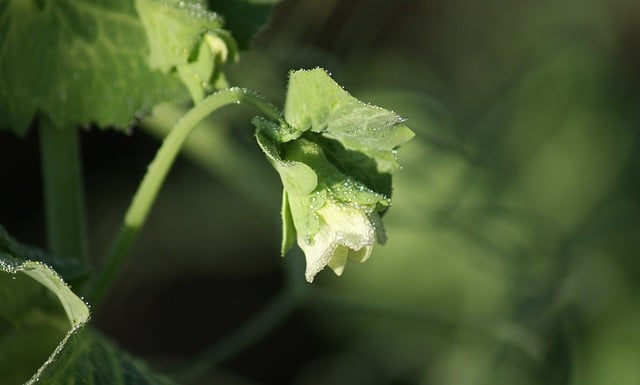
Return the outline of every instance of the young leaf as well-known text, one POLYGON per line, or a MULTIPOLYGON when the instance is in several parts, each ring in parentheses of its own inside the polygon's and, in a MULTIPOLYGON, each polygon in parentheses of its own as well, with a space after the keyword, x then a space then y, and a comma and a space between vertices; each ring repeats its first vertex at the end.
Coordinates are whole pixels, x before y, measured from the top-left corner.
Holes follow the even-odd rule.
POLYGON ((150 48, 149 64, 151 68, 158 69, 165 73, 175 70, 188 89, 195 102, 202 100, 205 94, 213 90, 213 84, 220 72, 220 67, 229 57, 235 59, 236 55, 235 43, 228 32, 221 29, 223 20, 218 14, 208 11, 202 2, 194 0, 136 0, 135 4, 145 28, 149 42, 150 48))
POLYGON ((316 187, 318 182, 316 173, 306 165, 302 163, 283 160, 280 156, 276 143, 267 136, 266 132, 272 130, 274 124, 265 120, 256 118, 253 122, 257 126, 256 136, 257 142, 269 161, 274 167, 279 174, 284 186, 281 214, 282 218, 282 238, 281 252, 283 256, 290 248, 293 244, 296 234, 295 227, 291 213, 288 196, 289 194, 302 195, 310 194, 316 187))
POLYGON ((171 385, 170 381, 153 373, 143 364, 124 353, 86 326, 89 319, 89 308, 71 289, 55 271, 41 262, 25 260, 22 255, 14 254, 17 246, 8 244, 6 235, 0 251, 0 337, 0 384, 7 385, 59 384, 132 385, 146 384, 153 385, 171 385))
MULTIPOLYGON (((409 128, 402 124, 403 119, 391 111, 361 102, 342 89, 323 69, 316 69, 291 72, 284 112, 285 120, 293 127, 301 131, 309 130, 316 133, 321 133, 324 137, 338 141, 346 150, 358 152, 374 160, 379 173, 392 173, 399 167, 394 151, 397 147, 411 139, 415 135, 409 128)), ((347 168, 358 167, 357 162, 349 161, 347 168)))
MULTIPOLYGON (((259 128, 256 134, 259 145, 277 171, 280 175, 283 183, 289 192, 298 195, 303 195, 311 193, 316 187, 318 183, 316 172, 307 165, 301 162, 292 161, 288 161, 281 158, 275 142, 271 141, 264 133, 264 128, 259 128)), ((254 124, 258 124, 258 127, 265 127, 258 123, 260 120, 254 120, 254 124)))

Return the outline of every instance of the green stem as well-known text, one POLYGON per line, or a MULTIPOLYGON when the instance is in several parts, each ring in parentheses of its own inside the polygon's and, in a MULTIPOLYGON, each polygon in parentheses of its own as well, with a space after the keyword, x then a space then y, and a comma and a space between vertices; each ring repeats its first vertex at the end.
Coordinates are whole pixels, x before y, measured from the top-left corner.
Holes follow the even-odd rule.
POLYGON ((187 384, 193 382, 221 363, 227 360, 264 336, 274 329, 298 308, 299 304, 304 302, 311 287, 304 279, 304 259, 297 251, 288 256, 285 271, 286 278, 284 287, 261 311, 231 334, 207 348, 190 360, 185 366, 174 372, 175 379, 181 383, 187 384))
POLYGON ((270 118, 277 121, 281 119, 281 112, 252 91, 239 88, 231 88, 216 92, 199 102, 180 119, 166 137, 146 173, 126 213, 124 222, 95 280, 89 296, 92 305, 97 306, 121 268, 127 253, 131 247, 144 223, 170 168, 187 137, 200 121, 207 117, 212 112, 225 105, 245 103, 255 107, 270 118))
POLYGON ((175 374, 176 379, 183 383, 190 383, 196 380, 203 375, 209 370, 238 353, 261 337, 267 334, 289 316, 296 307, 299 299, 289 290, 286 287, 282 292, 273 298, 270 303, 265 306, 263 310, 247 322, 234 332, 190 360, 188 365, 175 374))
POLYGON ((81 160, 78 139, 78 133, 75 128, 67 129, 59 129, 47 118, 42 116, 39 121, 39 132, 45 211, 47 240, 49 251, 62 258, 85 261, 87 254, 86 219, 81 160))

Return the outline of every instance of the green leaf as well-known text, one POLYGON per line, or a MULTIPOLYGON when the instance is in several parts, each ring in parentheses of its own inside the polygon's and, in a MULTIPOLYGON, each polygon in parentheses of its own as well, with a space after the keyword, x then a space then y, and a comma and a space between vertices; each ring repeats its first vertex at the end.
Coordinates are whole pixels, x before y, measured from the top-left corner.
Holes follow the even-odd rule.
MULTIPOLYGON (((187 99, 188 95, 178 76, 169 76, 149 66, 150 48, 144 26, 131 0, 8 0, 0 4, 0 128, 8 128, 18 134, 24 134, 37 113, 47 114, 56 127, 67 129, 90 124, 127 129, 134 118, 161 101, 187 99)), ((194 36, 180 36, 195 46, 202 37, 201 30, 194 36)), ((186 24, 200 20, 198 14, 175 22, 186 24)))
POLYGON ((348 150, 339 142, 335 140, 327 138, 321 135, 309 135, 308 133, 307 137, 320 145, 323 150, 326 157, 334 165, 344 173, 348 174, 354 179, 362 183, 369 188, 389 198, 392 196, 392 182, 391 173, 379 171, 378 164, 375 159, 360 151, 348 150))
POLYGON ((71 289, 55 271, 41 262, 25 260, 23 255, 15 254, 28 249, 17 245, 2 231, 0 250, 0 383, 4 385, 60 384, 129 385, 147 384, 152 385, 171 385, 170 381, 153 373, 142 363, 132 358, 86 326, 90 314, 88 306, 71 289))
POLYGON ((259 145, 280 176, 287 191, 292 194, 299 195, 303 195, 311 193, 316 187, 318 182, 316 173, 307 165, 301 162, 283 160, 280 156, 275 142, 268 138, 265 132, 269 130, 267 127, 273 123, 258 118, 253 121, 258 128, 256 132, 256 137, 259 145))
POLYGON ((257 128, 256 133, 256 137, 258 144, 278 173, 284 186, 281 214, 282 220, 282 235, 281 254, 284 255, 292 246, 296 237, 296 230, 289 205, 288 194, 293 194, 297 196, 310 194, 316 187, 318 182, 316 173, 308 166, 303 163, 298 162, 286 161, 280 157, 276 144, 266 133, 274 129, 275 124, 266 120, 260 118, 256 118, 252 121, 257 128))
MULTIPOLYGON (((374 160, 378 173, 391 173, 397 170, 399 166, 394 149, 412 138, 414 134, 409 128, 402 124, 403 120, 393 112, 361 102, 342 89, 323 69, 316 69, 291 72, 284 112, 285 120, 297 130, 319 133, 326 138, 336 140, 345 150, 359 153, 374 160)), ((358 169, 359 157, 349 156, 341 156, 344 169, 358 169)))
POLYGON ((235 42, 227 32, 221 29, 223 20, 218 14, 208 11, 202 2, 195 0, 136 0, 135 4, 146 30, 150 48, 149 64, 151 68, 158 69, 165 73, 175 70, 180 78, 188 88, 192 97, 195 102, 202 100, 205 94, 213 90, 214 83, 220 73, 220 66, 230 57, 236 59, 235 42))
POLYGON ((40 375, 40 383, 49 384, 71 385, 80 384, 107 385, 174 385, 172 381, 166 377, 153 372, 141 361, 125 353, 112 343, 90 328, 88 328, 72 336, 56 358, 40 375))
POLYGON ((210 8, 224 16, 226 28, 230 31, 236 39, 240 48, 245 49, 249 46, 251 39, 267 22, 273 7, 280 0, 208 0, 210 8))

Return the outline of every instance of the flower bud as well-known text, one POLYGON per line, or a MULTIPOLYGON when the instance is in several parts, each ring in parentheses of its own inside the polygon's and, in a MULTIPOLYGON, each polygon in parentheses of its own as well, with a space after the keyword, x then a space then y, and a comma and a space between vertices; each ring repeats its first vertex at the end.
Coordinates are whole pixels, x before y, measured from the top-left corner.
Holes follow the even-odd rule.
POLYGON ((258 118, 253 120, 257 128, 256 137, 260 146, 279 174, 284 187, 282 208, 283 230, 282 255, 296 242, 304 253, 307 262, 305 276, 310 283, 317 273, 329 265, 338 276, 343 273, 347 260, 363 262, 371 255, 374 242, 384 243, 385 237, 381 217, 390 205, 391 185, 391 174, 399 168, 395 151, 398 146, 413 137, 413 132, 402 124, 402 119, 392 112, 360 102, 341 88, 321 69, 298 71, 291 74, 283 121, 276 123, 258 118))

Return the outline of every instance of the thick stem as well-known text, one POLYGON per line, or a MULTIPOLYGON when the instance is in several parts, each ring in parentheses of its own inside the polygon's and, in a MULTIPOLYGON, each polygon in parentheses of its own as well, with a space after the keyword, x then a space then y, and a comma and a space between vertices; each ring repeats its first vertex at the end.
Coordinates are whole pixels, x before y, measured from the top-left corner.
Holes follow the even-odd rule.
POLYGON ((214 111, 225 105, 245 103, 254 106, 270 118, 277 121, 281 119, 281 112, 253 92, 245 89, 237 88, 231 88, 219 91, 209 96, 197 104, 182 117, 168 134, 150 165, 125 215, 124 223, 106 257, 104 264, 99 271, 89 296, 92 305, 97 306, 115 277, 120 270, 126 256, 144 223, 162 185, 175 159, 187 137, 197 124, 214 111))
POLYGON ((84 261, 87 257, 86 219, 81 160, 78 139, 78 133, 76 129, 59 129, 47 118, 43 116, 39 122, 41 161, 44 196, 47 240, 49 251, 62 258, 84 261))

